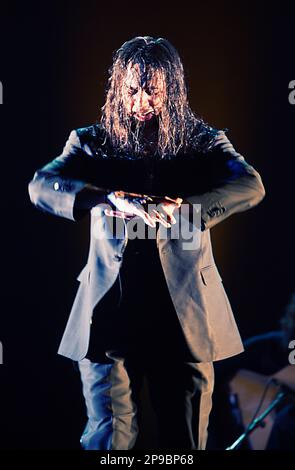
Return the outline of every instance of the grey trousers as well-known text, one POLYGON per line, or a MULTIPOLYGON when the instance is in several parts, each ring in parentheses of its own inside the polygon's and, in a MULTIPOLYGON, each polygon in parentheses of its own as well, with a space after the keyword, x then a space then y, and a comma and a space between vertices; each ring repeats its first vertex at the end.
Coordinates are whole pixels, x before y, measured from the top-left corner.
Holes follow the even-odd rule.
POLYGON ((207 429, 212 403, 212 398, 214 375, 212 363, 198 363, 177 361, 168 357, 148 358, 122 356, 115 352, 106 352, 104 362, 92 362, 86 358, 78 362, 82 382, 88 417, 88 421, 81 438, 81 445, 86 450, 126 450, 134 448, 138 434, 140 422, 140 409, 139 396, 144 376, 148 387, 151 404, 157 420, 157 450, 186 449, 205 449, 207 437, 207 429))

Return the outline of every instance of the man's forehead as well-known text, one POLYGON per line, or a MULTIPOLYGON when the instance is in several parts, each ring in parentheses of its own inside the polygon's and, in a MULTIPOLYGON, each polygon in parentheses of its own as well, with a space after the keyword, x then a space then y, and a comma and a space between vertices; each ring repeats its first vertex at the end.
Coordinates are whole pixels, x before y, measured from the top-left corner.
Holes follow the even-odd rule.
POLYGON ((147 85, 151 85, 158 86, 164 85, 164 80, 162 75, 159 70, 152 69, 152 68, 143 64, 135 64, 129 63, 127 68, 126 81, 126 85, 134 87, 138 86, 143 87, 147 85))

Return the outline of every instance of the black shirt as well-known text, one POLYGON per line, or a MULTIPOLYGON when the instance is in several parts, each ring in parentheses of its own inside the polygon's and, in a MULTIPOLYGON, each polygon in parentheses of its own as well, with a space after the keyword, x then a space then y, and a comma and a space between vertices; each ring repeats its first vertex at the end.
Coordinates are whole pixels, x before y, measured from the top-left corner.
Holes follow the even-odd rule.
POLYGON ((155 239, 135 239, 128 241, 124 254, 123 262, 118 278, 113 286, 99 303, 94 310, 89 351, 87 357, 96 362, 108 350, 119 350, 122 354, 135 353, 150 356, 154 355, 168 358, 174 357, 182 360, 193 361, 186 343, 180 323, 171 298, 161 264, 155 239))

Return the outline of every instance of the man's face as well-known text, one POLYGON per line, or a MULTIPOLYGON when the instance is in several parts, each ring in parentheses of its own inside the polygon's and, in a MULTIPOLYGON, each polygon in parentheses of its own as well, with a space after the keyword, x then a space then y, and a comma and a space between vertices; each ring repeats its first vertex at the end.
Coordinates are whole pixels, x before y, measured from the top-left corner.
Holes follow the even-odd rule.
POLYGON ((128 67, 125 81, 123 84, 123 100, 128 114, 135 117, 139 121, 147 121, 160 114, 164 100, 165 86, 164 81, 159 72, 156 71, 152 74, 140 71, 139 65, 135 64, 136 65, 129 64, 128 67))

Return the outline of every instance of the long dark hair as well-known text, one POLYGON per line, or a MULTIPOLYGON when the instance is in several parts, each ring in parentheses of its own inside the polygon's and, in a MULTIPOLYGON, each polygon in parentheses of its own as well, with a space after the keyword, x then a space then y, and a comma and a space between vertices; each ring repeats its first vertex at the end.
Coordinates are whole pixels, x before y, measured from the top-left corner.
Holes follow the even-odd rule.
POLYGON ((194 148, 198 150, 205 144, 208 148, 213 141, 217 131, 205 123, 202 118, 196 116, 190 108, 187 95, 187 90, 182 63, 178 53, 168 40, 161 38, 153 38, 149 36, 136 37, 124 43, 114 54, 112 66, 109 71, 109 77, 105 103, 102 108, 101 123, 112 146, 119 149, 137 154, 140 152, 140 144, 134 121, 129 115, 124 105, 122 86, 126 77, 128 64, 135 64, 147 66, 151 74, 158 72, 165 82, 165 94, 162 109, 158 117, 158 140, 156 153, 161 156, 170 155, 175 155, 179 152, 194 148))

